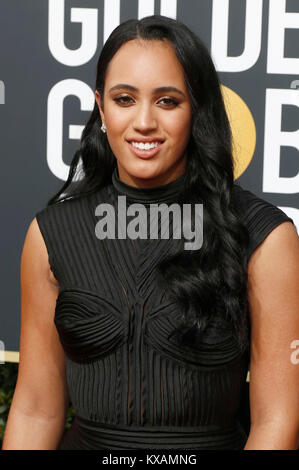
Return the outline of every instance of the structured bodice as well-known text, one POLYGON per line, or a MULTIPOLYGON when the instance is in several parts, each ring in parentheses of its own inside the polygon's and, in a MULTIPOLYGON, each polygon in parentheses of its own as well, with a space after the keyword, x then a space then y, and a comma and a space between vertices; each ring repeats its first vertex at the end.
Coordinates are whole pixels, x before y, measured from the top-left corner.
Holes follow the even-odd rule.
MULTIPOLYGON (((228 321, 216 314, 201 340, 191 345, 181 344, 172 333, 180 325, 181 311, 166 289, 159 283, 156 269, 158 264, 172 249, 176 241, 172 239, 97 238, 98 208, 107 204, 117 210, 117 197, 127 195, 127 204, 138 203, 146 205, 159 201, 172 202, 184 184, 184 174, 165 186, 143 189, 130 186, 119 180, 116 168, 111 183, 93 194, 47 207, 36 215, 48 251, 50 266, 60 285, 56 306, 54 320, 66 357, 66 371, 70 397, 76 413, 75 421, 60 443, 60 449, 141 448, 242 448, 247 437, 238 422, 237 415, 249 364, 249 352, 240 353, 228 321)), ((256 228, 251 234, 252 248, 258 244, 267 231, 263 225, 262 237, 256 228)), ((239 188, 240 209, 244 214, 245 193, 239 188)), ((276 224, 288 218, 276 209, 276 224)), ((268 231, 275 226, 273 216, 268 225, 268 231)), ((267 216, 268 204, 259 205, 267 216)), ((257 199, 251 199, 246 199, 253 206, 257 199)), ((114 212, 107 211, 107 222, 114 212)))

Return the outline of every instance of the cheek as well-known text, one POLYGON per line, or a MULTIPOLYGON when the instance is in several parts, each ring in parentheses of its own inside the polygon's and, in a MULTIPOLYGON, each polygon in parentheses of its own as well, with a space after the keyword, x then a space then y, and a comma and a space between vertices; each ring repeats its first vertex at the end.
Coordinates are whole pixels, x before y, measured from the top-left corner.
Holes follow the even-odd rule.
POLYGON ((106 118, 107 127, 109 127, 110 134, 114 136, 115 136, 115 138, 119 137, 126 132, 127 129, 129 125, 130 120, 129 115, 128 113, 120 112, 116 111, 118 110, 113 110, 113 112, 107 112, 105 116, 106 118))
POLYGON ((174 115, 169 118, 165 121, 165 128, 173 141, 178 141, 182 143, 189 139, 191 120, 191 115, 185 113, 178 115, 174 115))

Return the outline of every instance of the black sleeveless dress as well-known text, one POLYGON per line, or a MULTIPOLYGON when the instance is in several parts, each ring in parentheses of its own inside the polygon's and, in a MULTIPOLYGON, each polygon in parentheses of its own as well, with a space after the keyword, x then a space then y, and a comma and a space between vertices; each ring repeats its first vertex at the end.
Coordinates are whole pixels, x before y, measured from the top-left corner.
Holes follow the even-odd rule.
MULTIPOLYGON (((183 175, 166 185, 148 189, 136 188, 121 181, 116 167, 112 176, 112 183, 91 195, 46 207, 37 213, 36 217, 47 248, 51 268, 59 283, 59 294, 57 299, 54 320, 66 357, 66 372, 71 401, 75 411, 75 417, 71 427, 65 431, 57 449, 242 449, 248 437, 236 418, 249 367, 249 350, 241 354, 232 339, 229 329, 218 331, 212 327, 206 338, 200 345, 187 348, 167 339, 177 324, 180 313, 157 281, 154 267, 167 253, 173 239, 165 239, 97 238, 95 228, 99 218, 96 214, 96 206, 105 202, 117 209, 118 196, 125 195, 127 204, 137 202, 145 204, 171 201, 181 186, 183 175)), ((285 221, 294 222, 281 210, 235 184, 236 206, 241 218, 247 225, 250 235, 249 257, 255 249, 276 226, 285 221)))

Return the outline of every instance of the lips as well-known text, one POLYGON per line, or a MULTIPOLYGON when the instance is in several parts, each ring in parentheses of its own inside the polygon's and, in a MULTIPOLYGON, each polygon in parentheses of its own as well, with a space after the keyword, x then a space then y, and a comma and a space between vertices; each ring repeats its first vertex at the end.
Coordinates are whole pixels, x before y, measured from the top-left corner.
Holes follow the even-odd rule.
POLYGON ((158 146, 153 148, 154 149, 147 150, 139 149, 133 146, 131 142, 128 141, 128 143, 129 147, 134 154, 139 157, 143 159, 147 159, 152 157, 158 153, 163 144, 164 143, 160 141, 160 142, 158 146))

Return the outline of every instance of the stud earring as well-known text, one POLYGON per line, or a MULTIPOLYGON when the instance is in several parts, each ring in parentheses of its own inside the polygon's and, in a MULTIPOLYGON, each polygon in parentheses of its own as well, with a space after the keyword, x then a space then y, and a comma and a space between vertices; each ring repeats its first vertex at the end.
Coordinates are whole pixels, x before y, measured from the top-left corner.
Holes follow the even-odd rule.
POLYGON ((106 129, 107 131, 106 126, 104 123, 103 123, 101 127, 101 130, 105 133, 106 133, 106 129))

